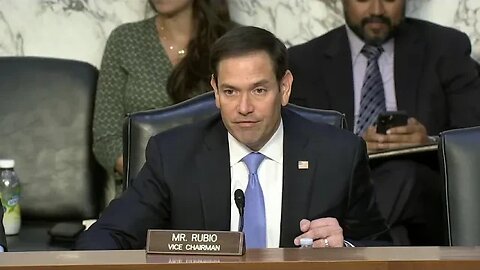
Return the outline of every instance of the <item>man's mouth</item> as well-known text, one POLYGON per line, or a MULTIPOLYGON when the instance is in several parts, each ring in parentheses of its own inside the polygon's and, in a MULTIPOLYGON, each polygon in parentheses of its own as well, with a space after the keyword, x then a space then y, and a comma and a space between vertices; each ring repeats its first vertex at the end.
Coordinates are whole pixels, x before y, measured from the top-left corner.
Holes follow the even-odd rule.
POLYGON ((248 120, 244 120, 246 121, 236 121, 234 122, 237 126, 244 127, 246 128, 255 126, 258 122, 259 121, 248 120))
POLYGON ((378 27, 382 25, 385 25, 390 26, 391 24, 391 22, 389 18, 381 16, 377 16, 379 17, 371 17, 367 18, 362 21, 362 25, 364 26, 368 24, 371 25, 378 27))

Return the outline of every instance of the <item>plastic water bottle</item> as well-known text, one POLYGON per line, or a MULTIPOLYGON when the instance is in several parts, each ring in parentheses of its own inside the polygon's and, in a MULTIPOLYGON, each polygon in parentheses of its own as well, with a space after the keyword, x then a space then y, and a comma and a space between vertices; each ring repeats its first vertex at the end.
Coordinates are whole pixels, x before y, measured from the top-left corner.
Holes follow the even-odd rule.
POLYGON ((14 166, 15 164, 14 160, 8 159, 0 159, 0 197, 3 210, 4 214, 3 219, 3 223, 6 235, 13 235, 18 234, 21 226, 21 218, 20 205, 19 205, 21 189, 19 180, 14 170, 14 166))

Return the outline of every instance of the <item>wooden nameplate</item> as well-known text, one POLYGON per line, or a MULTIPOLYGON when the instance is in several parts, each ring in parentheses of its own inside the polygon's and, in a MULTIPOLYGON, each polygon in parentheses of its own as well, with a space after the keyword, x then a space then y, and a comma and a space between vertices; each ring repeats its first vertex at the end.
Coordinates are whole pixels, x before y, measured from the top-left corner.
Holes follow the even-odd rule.
POLYGON ((182 230, 148 230, 147 235, 146 252, 152 254, 183 254, 206 255, 243 255, 245 252, 244 232, 216 231, 204 231, 182 230))

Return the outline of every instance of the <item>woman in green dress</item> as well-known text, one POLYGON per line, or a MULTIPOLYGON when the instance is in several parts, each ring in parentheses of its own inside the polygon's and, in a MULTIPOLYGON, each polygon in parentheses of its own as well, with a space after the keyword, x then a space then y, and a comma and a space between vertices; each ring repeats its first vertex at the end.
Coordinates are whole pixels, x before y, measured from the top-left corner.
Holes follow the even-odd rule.
POLYGON ((211 90, 209 83, 210 75, 208 63, 210 45, 233 26, 224 5, 219 5, 219 1, 201 0, 149 0, 150 5, 156 12, 156 16, 139 22, 124 24, 113 30, 107 42, 102 60, 97 89, 93 125, 93 150, 97 159, 110 174, 115 174, 117 179, 121 179, 123 172, 122 126, 125 115, 132 112, 164 107, 180 102, 201 93, 211 90))

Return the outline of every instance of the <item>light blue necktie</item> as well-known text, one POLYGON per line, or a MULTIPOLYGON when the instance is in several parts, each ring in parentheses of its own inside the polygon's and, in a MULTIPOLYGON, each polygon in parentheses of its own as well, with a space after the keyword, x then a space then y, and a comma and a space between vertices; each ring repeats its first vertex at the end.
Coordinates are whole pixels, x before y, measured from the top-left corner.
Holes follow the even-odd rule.
POLYGON ((244 232, 246 239, 246 244, 247 248, 266 248, 266 223, 264 197, 257 173, 258 167, 265 157, 263 154, 256 152, 252 152, 242 159, 247 166, 249 171, 249 179, 245 194, 244 232))
POLYGON ((364 79, 361 92, 361 95, 359 115, 356 125, 355 134, 362 136, 369 126, 373 125, 376 121, 377 116, 381 113, 386 111, 385 98, 383 82, 378 63, 378 59, 383 51, 383 47, 377 47, 369 45, 365 45, 362 49, 361 53, 365 55, 368 60, 364 79))

